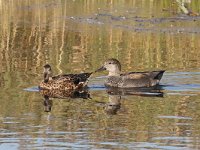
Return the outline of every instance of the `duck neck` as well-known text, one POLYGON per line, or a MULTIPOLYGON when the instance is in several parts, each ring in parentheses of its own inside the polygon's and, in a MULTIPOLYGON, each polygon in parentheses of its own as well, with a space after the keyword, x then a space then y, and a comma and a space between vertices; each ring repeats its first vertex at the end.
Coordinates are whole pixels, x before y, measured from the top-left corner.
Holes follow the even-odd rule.
POLYGON ((50 77, 48 73, 46 72, 44 72, 44 82, 47 83, 48 82, 50 77))
POLYGON ((109 71, 108 77, 109 76, 120 76, 120 70, 118 69, 114 71, 109 71))

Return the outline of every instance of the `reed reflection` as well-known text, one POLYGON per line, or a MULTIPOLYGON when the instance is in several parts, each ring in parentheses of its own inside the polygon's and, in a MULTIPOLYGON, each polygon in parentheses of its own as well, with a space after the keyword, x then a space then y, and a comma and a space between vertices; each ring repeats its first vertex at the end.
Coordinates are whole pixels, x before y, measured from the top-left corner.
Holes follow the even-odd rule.
MULTIPOLYGON (((125 10, 123 15, 126 21, 116 21, 111 18, 123 16, 118 12, 111 14, 109 9, 105 9, 105 12, 98 12, 98 7, 105 7, 102 1, 95 3, 82 2, 83 4, 66 1, 59 1, 55 2, 47 1, 39 1, 33 0, 29 5, 27 2, 18 0, 10 2, 6 1, 1 1, 2 6, 8 6, 0 8, 0 15, 2 19, 2 24, 0 24, 0 30, 2 34, 0 38, 0 72, 7 71, 32 71, 31 74, 38 74, 38 69, 44 64, 48 62, 56 66, 56 71, 61 74, 64 69, 70 72, 88 71, 97 68, 99 61, 112 57, 117 57, 122 63, 126 70, 132 69, 142 71, 148 69, 157 69, 161 68, 166 70, 177 69, 200 68, 199 57, 199 36, 193 32, 199 33, 198 22, 200 18, 187 18, 176 16, 165 18, 159 17, 160 13, 158 8, 165 8, 165 3, 161 2, 145 2, 147 7, 151 4, 153 11, 158 11, 153 18, 146 18, 146 15, 149 15, 148 11, 136 12, 131 14, 131 10, 125 10), (88 13, 92 16, 94 21, 97 16, 98 21, 106 24, 99 26, 90 23, 91 18, 81 16, 88 13), (129 28, 137 28, 134 22, 143 23, 144 29, 137 32, 130 32, 129 28), (148 33, 144 25, 148 26, 149 22, 152 22, 153 29, 150 28, 148 33), (189 33, 188 29, 193 30, 191 34, 176 33, 175 31, 179 31, 189 33), (165 32, 160 33, 160 29, 170 31, 177 34, 165 32), (160 25, 158 31, 154 31, 155 26, 160 25), (189 24, 193 26, 190 28, 182 28, 189 24), (111 26, 107 25, 104 20, 108 20, 111 26), (110 20, 107 19, 107 15, 111 15, 110 20), (140 18, 136 17, 134 13, 137 13, 140 18), (73 8, 79 8, 76 12, 73 8), (92 12, 99 14, 95 16, 92 12), (112 26, 113 23, 117 28, 112 26), (148 13, 145 15, 140 13, 148 13), (11 14, 18 14, 14 16, 11 14), (84 18, 85 23, 82 22, 84 18), (167 28, 161 27, 166 26, 167 28)), ((130 2, 123 2, 123 5, 128 5, 136 9, 141 2, 134 3, 130 2)), ((199 2, 193 2, 194 10, 198 8, 199 2)), ((141 24, 139 27, 142 29, 141 24)))

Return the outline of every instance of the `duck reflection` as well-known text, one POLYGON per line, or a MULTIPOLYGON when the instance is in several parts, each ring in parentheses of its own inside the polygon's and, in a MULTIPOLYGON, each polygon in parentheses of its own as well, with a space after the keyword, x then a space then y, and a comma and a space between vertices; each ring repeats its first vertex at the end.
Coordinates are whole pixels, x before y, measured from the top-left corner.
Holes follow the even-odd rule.
POLYGON ((154 86, 156 87, 140 88, 112 88, 114 87, 107 88, 107 93, 111 95, 122 95, 120 96, 124 95, 122 96, 131 95, 141 96, 148 97, 163 97, 163 93, 162 88, 161 86, 154 86))
POLYGON ((116 115, 119 110, 120 110, 121 106, 122 95, 123 96, 132 96, 130 95, 149 97, 163 97, 163 93, 161 89, 161 87, 152 87, 150 88, 139 88, 135 89, 131 88, 126 89, 118 88, 107 88, 108 98, 109 96, 108 101, 105 105, 105 112, 109 115, 116 115))
POLYGON ((69 98, 76 99, 74 98, 90 99, 90 95, 88 91, 86 90, 77 91, 73 90, 41 90, 40 92, 41 94, 44 98, 44 111, 46 112, 50 112, 53 105, 53 103, 52 98, 65 99, 69 98))
POLYGON ((44 107, 44 111, 46 112, 50 112, 53 104, 52 100, 46 95, 44 95, 44 103, 43 101, 44 107))
POLYGON ((109 95, 109 99, 108 103, 107 103, 105 108, 105 112, 110 115, 116 115, 118 110, 121 108, 121 96, 117 95, 109 95))

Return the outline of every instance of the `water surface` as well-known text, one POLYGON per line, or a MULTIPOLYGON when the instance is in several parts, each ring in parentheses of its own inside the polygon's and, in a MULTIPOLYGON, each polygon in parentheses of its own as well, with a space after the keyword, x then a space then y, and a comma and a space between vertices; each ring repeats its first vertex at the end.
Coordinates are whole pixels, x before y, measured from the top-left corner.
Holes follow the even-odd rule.
MULTIPOLYGON (((89 1, 71 0, 67 1, 57 0, 29 0, 25 1, 17 0, 4 1, 0 0, 0 28, 1 32, 0 41, 0 149, 121 149, 181 149, 199 149, 200 123, 200 52, 200 32, 199 27, 200 17, 187 16, 181 13, 176 5, 169 0, 138 1, 134 0, 121 1, 103 0, 89 1), (106 73, 100 73, 93 76, 89 83, 89 88, 83 93, 67 98, 51 98, 45 101, 43 95, 38 91, 37 86, 42 79, 42 66, 47 63, 51 64, 55 74, 64 73, 74 73, 95 71, 105 60, 111 57, 121 60, 123 71, 141 71, 163 69, 167 70, 161 81, 161 85, 155 89, 147 90, 110 91, 104 87, 103 83, 106 73)), ((200 4, 195 0, 187 6, 192 10, 198 12, 200 4)))

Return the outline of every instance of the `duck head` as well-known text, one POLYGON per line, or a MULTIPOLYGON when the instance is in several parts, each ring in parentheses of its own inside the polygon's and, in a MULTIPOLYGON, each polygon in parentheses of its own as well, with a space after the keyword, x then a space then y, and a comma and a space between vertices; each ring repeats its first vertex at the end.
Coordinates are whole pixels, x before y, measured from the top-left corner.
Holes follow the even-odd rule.
POLYGON ((121 68, 121 64, 120 63, 117 59, 113 58, 109 59, 103 63, 105 64, 94 72, 99 72, 105 70, 107 70, 109 72, 109 76, 120 76, 121 68))
POLYGON ((44 73, 43 71, 44 77, 44 81, 45 83, 49 81, 49 77, 50 78, 52 74, 52 70, 50 65, 49 64, 45 64, 47 65, 44 65, 44 73))

